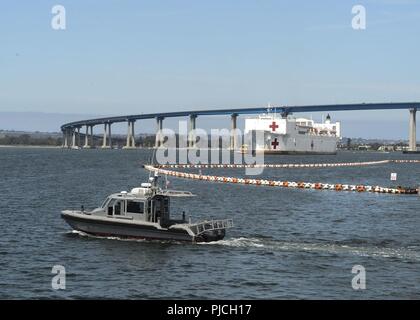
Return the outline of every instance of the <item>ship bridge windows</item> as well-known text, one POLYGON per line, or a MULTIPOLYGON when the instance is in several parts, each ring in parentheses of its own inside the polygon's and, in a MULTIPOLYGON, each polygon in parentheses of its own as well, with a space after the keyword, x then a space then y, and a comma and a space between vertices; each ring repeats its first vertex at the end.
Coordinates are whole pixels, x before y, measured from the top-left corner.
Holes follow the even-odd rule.
POLYGON ((145 204, 143 201, 127 201, 127 213, 133 213, 140 214, 144 214, 145 204))
POLYGON ((114 215, 121 215, 122 213, 122 202, 120 201, 116 201, 116 203, 114 205, 114 215))
POLYGON ((124 201, 117 199, 111 199, 107 204, 107 214, 110 215, 122 215, 124 212, 124 201))
POLYGON ((105 202, 105 209, 108 215, 110 216, 115 215, 119 216, 120 215, 125 215, 126 213, 139 214, 144 214, 145 212, 145 202, 141 201, 137 201, 120 199, 114 199, 116 198, 112 199, 108 200, 110 201, 105 202))

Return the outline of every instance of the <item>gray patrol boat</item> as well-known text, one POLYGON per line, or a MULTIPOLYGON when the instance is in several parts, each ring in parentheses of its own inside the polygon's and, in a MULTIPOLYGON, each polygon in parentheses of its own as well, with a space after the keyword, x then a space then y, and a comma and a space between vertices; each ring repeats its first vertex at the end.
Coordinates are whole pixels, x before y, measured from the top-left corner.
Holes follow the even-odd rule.
POLYGON ((170 197, 190 197, 194 196, 191 192, 170 190, 161 188, 158 184, 158 176, 149 177, 149 183, 142 183, 140 187, 133 188, 130 192, 120 192, 108 196, 100 207, 90 211, 85 210, 82 205, 81 210, 63 210, 61 216, 74 230, 83 232, 87 234, 99 236, 113 236, 121 238, 148 239, 199 242, 209 242, 224 239, 226 229, 233 227, 232 219, 202 221, 195 224, 185 218, 185 213, 182 213, 182 219, 170 219, 170 197))

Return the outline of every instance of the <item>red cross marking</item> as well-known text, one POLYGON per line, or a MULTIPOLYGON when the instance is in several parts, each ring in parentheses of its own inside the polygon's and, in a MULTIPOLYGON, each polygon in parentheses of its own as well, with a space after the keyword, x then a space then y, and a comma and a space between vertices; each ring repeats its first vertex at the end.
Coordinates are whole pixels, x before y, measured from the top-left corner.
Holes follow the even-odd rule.
POLYGON ((275 129, 279 127, 276 123, 277 122, 273 121, 271 125, 269 125, 269 128, 271 128, 273 132, 277 130, 275 129))
POLYGON ((271 144, 273 147, 273 149, 276 149, 279 144, 279 141, 278 143, 277 138, 275 138, 274 141, 271 142, 271 144))

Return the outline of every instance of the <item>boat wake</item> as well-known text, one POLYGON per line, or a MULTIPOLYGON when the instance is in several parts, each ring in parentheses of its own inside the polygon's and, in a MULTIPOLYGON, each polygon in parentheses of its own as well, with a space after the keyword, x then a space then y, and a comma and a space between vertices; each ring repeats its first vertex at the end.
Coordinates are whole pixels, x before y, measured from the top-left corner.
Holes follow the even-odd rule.
MULTIPOLYGON (((344 244, 322 243, 287 242, 265 238, 245 237, 233 238, 211 242, 202 242, 196 244, 206 246, 223 246, 235 248, 252 248, 276 252, 286 251, 289 252, 308 252, 334 254, 343 254, 366 257, 392 258, 410 261, 420 261, 420 252, 412 249, 400 247, 383 247, 375 245, 371 246, 364 245, 358 246, 344 244)), ((92 235, 79 231, 73 230, 66 233, 68 234, 91 238, 113 240, 132 242, 139 242, 143 243, 148 242, 166 244, 187 244, 183 242, 164 240, 129 239, 112 236, 105 237, 92 235)))
POLYGON ((264 238, 253 238, 239 237, 207 243, 200 243, 200 245, 209 245, 224 246, 240 248, 257 248, 272 251, 297 251, 334 254, 346 254, 360 256, 386 258, 395 258, 405 260, 420 261, 420 252, 407 248, 371 246, 353 246, 345 244, 321 243, 310 243, 286 242, 264 238))

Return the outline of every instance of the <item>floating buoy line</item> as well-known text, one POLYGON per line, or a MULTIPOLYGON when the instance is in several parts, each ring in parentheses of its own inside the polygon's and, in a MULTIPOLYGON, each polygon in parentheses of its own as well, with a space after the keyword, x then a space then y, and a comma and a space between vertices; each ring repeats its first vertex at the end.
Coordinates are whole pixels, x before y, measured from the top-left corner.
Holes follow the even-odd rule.
POLYGON ((164 175, 187 179, 236 184, 265 186, 304 189, 326 190, 341 191, 366 192, 378 193, 401 194, 419 194, 419 188, 408 188, 399 186, 394 188, 383 187, 379 186, 365 185, 318 183, 298 181, 286 181, 262 179, 255 179, 221 176, 199 174, 170 170, 168 169, 181 169, 228 168, 226 169, 237 168, 315 168, 365 166, 392 163, 420 163, 420 160, 381 160, 379 161, 357 162, 331 163, 286 164, 258 164, 254 165, 240 164, 176 164, 154 165, 145 165, 144 169, 164 175))

